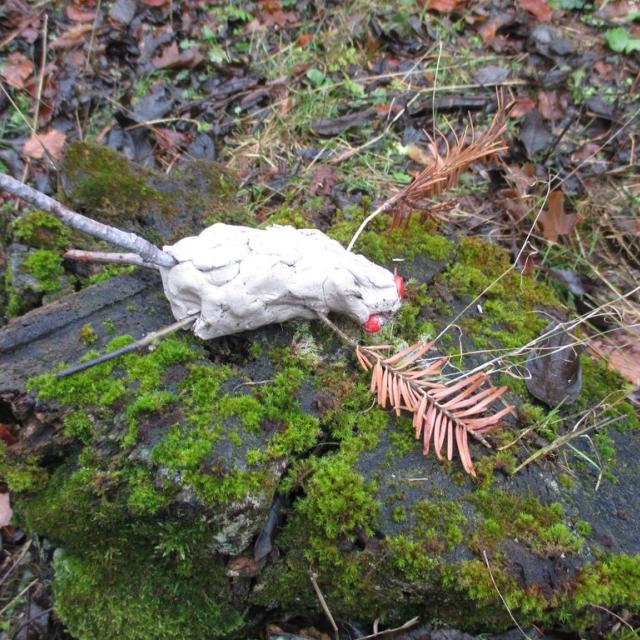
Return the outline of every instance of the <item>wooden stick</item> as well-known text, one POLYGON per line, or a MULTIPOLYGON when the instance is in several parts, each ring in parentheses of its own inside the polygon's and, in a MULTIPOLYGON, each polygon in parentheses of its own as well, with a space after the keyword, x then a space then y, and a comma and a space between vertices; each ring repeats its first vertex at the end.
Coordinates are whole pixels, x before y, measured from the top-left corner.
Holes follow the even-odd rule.
POLYGON ((101 223, 69 209, 59 202, 5 174, 0 172, 0 189, 12 194, 34 206, 53 215, 64 223, 73 228, 100 239, 130 250, 138 255, 146 262, 165 267, 173 267, 176 263, 174 258, 140 236, 101 223))
POLYGON ((332 627, 333 631, 337 634, 338 632, 338 628, 332 615, 329 609, 322 593, 318 585, 317 580, 317 574, 313 573, 310 573, 310 578, 315 592, 323 610, 332 627))
POLYGON ((137 350, 154 343, 163 337, 193 323, 199 314, 193 314, 155 332, 151 332, 141 339, 112 352, 106 353, 91 360, 67 368, 55 373, 54 377, 59 379, 87 369, 102 363, 109 361, 127 353, 137 350))
POLYGON ((155 268, 155 265, 145 262, 142 257, 134 253, 121 253, 99 252, 71 249, 64 252, 64 258, 76 261, 85 262, 127 264, 155 268))

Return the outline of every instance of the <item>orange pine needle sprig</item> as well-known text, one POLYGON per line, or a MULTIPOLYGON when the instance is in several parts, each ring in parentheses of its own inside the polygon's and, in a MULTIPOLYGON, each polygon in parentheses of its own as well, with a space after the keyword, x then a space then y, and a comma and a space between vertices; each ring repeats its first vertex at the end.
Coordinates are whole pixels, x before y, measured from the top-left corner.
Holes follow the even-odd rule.
POLYGON ((476 476, 469 447, 468 438, 473 438, 487 447, 491 448, 484 435, 496 428, 501 418, 513 411, 513 406, 508 406, 490 415, 485 415, 492 403, 503 395, 507 387, 497 388, 489 384, 489 378, 484 372, 478 372, 453 384, 442 381, 442 368, 447 361, 445 356, 423 367, 417 362, 432 348, 433 343, 426 344, 416 343, 394 355, 384 356, 390 349, 389 344, 372 347, 356 346, 356 356, 363 369, 371 372, 371 392, 376 394, 377 402, 384 408, 391 406, 399 416, 402 410, 412 413, 416 439, 422 440, 424 456, 428 454, 432 445, 437 458, 452 460, 456 448, 464 470, 472 476, 476 476))

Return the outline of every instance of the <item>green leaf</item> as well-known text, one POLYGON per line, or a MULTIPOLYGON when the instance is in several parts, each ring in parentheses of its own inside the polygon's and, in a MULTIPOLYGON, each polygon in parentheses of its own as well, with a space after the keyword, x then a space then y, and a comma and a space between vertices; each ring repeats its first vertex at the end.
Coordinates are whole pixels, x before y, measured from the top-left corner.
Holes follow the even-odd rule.
POLYGON ((306 74, 307 78, 317 86, 322 85, 326 78, 322 72, 314 68, 312 68, 307 70, 306 74))
POLYGON ((392 173, 392 177, 398 182, 402 184, 409 184, 413 179, 411 176, 403 172, 399 171, 396 171, 392 173))
POLYGON ((635 51, 640 51, 640 38, 631 38, 628 31, 622 27, 619 27, 607 30, 605 37, 610 48, 614 51, 620 53, 625 53, 629 54, 635 51))
POLYGON ((629 40, 629 35, 626 29, 619 27, 617 28, 607 30, 605 37, 610 48, 616 52, 624 52, 629 40))

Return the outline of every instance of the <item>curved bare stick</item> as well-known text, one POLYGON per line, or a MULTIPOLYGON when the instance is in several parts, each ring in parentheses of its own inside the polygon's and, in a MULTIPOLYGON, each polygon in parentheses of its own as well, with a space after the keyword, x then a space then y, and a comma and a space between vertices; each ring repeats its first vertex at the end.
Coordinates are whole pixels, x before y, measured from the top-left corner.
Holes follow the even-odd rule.
POLYGON ((130 250, 138 255, 146 262, 165 267, 170 267, 176 264, 174 258, 138 235, 109 226, 72 211, 57 201, 9 176, 0 172, 0 189, 5 191, 51 214, 69 226, 92 236, 130 250))

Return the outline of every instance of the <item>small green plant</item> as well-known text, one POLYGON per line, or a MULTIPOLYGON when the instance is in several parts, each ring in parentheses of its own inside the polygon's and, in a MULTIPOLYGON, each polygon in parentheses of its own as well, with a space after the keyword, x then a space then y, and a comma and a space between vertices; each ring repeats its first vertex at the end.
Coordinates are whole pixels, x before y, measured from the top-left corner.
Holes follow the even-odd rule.
POLYGON ((640 38, 633 38, 627 28, 621 27, 617 27, 609 30, 605 34, 605 38, 609 47, 615 52, 629 54, 640 50, 640 38))

